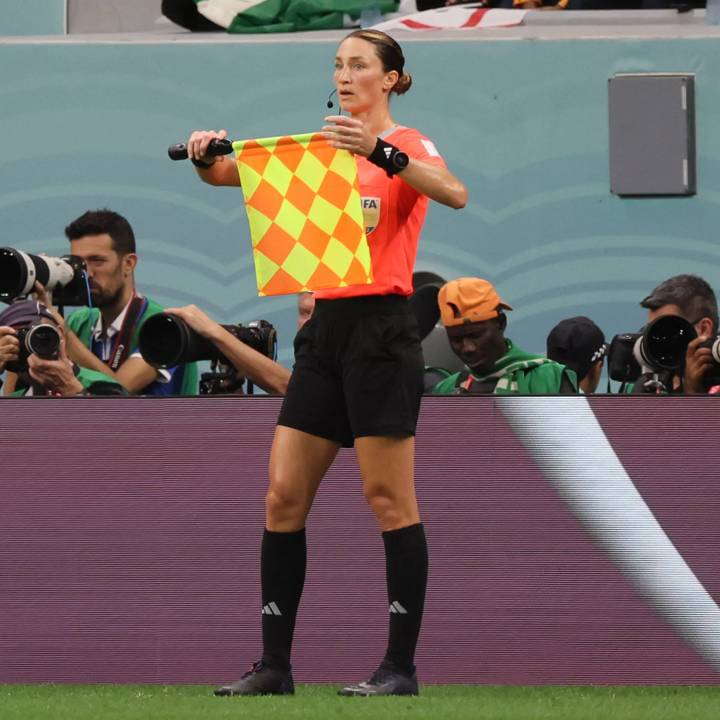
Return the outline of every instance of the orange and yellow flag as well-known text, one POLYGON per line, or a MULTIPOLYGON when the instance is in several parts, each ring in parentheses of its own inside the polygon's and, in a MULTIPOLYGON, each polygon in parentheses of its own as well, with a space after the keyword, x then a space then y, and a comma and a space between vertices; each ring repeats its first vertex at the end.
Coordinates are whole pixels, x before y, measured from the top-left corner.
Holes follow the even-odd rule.
POLYGON ((239 141, 233 143, 249 221, 259 295, 276 295, 370 283, 372 279, 370 250, 365 236, 356 163, 352 153, 331 147, 319 133, 239 141))

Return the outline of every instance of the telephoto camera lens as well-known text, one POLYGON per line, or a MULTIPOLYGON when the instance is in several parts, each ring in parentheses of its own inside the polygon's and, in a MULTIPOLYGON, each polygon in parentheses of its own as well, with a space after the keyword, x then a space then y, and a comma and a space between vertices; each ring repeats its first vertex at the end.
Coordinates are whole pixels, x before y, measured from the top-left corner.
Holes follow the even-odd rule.
POLYGON ((84 306, 91 304, 89 294, 85 263, 81 258, 71 255, 61 257, 39 256, 8 247, 0 247, 0 301, 8 303, 17 298, 26 296, 32 292, 36 281, 41 283, 46 289, 53 292, 53 300, 60 305, 84 306))
POLYGON ((0 251, 0 300, 8 303, 18 297, 25 295, 31 292, 36 280, 44 284, 47 282, 49 274, 46 270, 47 266, 39 257, 21 252, 12 248, 2 247, 0 251), (42 270, 38 273, 36 267, 42 270))
MULTIPOLYGON (((149 318, 144 322, 139 335, 139 349, 144 360, 154 367, 161 368, 172 367, 179 364, 205 360, 217 360, 227 365, 232 365, 211 341, 200 335, 187 325, 180 317, 167 313, 160 313, 149 318)), ((240 341, 267 357, 276 358, 277 346, 277 338, 275 328, 267 321, 259 320, 251 323, 246 327, 239 325, 221 325, 240 341)))
POLYGON ((166 313, 160 313, 147 319, 141 329, 139 337, 139 349, 143 358, 152 366, 162 368, 172 367, 182 363, 211 359, 218 356, 218 351, 210 341, 195 332, 179 317, 166 313))
POLYGON ((642 365, 650 370, 658 372, 667 371, 673 372, 683 368, 688 345, 697 335, 693 327, 688 321, 681 317, 673 315, 668 315, 658 318, 648 325, 635 347, 635 354, 638 361, 642 365))

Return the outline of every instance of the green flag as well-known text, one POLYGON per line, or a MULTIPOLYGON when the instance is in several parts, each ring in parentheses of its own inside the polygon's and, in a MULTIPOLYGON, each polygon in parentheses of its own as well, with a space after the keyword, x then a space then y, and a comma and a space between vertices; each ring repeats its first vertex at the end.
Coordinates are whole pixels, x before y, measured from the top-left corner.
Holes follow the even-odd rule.
POLYGON ((353 26, 363 10, 370 7, 377 7, 382 14, 396 11, 399 4, 398 0, 196 0, 199 12, 213 22, 233 33, 263 33, 337 29, 353 26))

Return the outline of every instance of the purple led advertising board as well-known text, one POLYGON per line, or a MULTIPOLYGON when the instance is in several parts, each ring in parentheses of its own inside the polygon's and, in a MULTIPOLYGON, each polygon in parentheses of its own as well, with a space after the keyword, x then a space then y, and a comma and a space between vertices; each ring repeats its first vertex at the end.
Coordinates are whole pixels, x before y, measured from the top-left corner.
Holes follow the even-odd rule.
MULTIPOLYGON (((430 582, 417 660, 421 681, 444 683, 720 683, 720 492, 719 407, 714 397, 604 397, 456 397, 424 399, 417 441, 416 482, 430 548, 430 582)), ((0 471, 0 682, 220 683, 238 678, 260 654, 260 607, 258 562, 269 447, 280 401, 276 398, 210 397, 179 399, 2 399, 0 471)), ((373 670, 385 650, 388 612, 382 539, 364 502, 353 450, 343 450, 321 488, 308 524, 308 578, 298 621, 293 661, 296 680, 309 682, 358 680, 373 670)))

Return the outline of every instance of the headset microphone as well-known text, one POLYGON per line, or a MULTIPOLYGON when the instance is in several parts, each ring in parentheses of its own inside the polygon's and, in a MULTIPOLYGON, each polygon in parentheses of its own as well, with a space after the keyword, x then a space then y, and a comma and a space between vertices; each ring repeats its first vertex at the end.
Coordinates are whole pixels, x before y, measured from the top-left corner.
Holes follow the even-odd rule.
POLYGON ((328 108, 333 108, 334 104, 332 100, 332 96, 338 92, 335 88, 328 96, 327 105, 328 108))

